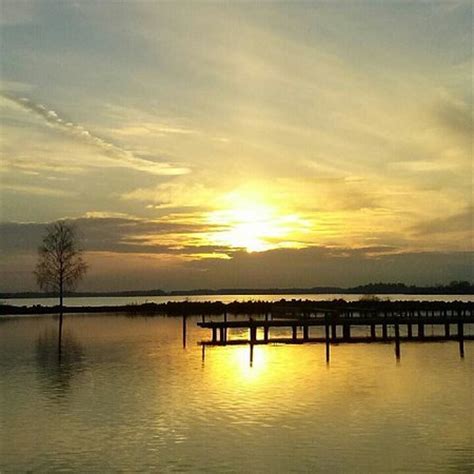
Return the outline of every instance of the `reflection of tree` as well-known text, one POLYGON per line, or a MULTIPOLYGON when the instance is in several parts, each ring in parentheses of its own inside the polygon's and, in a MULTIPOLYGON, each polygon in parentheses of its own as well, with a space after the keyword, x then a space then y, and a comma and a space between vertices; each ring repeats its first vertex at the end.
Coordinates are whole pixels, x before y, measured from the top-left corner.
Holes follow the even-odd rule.
POLYGON ((84 369, 84 358, 83 349, 79 342, 71 334, 67 332, 62 335, 61 352, 58 351, 58 335, 56 331, 46 331, 40 335, 36 342, 36 359, 40 370, 39 371, 42 380, 54 394, 59 396, 64 395, 69 388, 72 378, 84 369))

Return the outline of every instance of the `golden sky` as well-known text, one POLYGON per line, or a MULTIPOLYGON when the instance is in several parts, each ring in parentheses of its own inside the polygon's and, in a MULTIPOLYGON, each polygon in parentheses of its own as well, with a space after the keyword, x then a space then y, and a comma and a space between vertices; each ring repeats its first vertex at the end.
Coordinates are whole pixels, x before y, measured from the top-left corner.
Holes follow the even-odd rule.
MULTIPOLYGON (((275 278, 273 255, 285 255, 280 263, 321 252, 337 266, 344 258, 363 253, 364 261, 416 254, 458 257, 472 251, 472 2, 218 2, 61 2, 3 0, 0 4, 1 41, 0 100, 1 142, 0 181, 0 216, 4 230, 1 250, 12 260, 3 264, 2 272, 19 277, 13 263, 25 258, 21 273, 26 276, 43 224, 64 217, 80 223, 89 260, 102 268, 91 266, 91 287, 107 286, 103 268, 120 277, 109 286, 183 287, 226 284, 244 286, 260 285, 342 284, 340 273, 314 274, 307 281, 294 275, 275 278), (240 260, 256 262, 239 277, 240 260), (127 268, 145 276, 140 279, 126 277, 127 268), (251 282, 251 275, 261 272, 264 261, 267 271, 251 282)), ((471 255, 445 273, 426 264, 425 273, 416 276, 408 264, 402 265, 391 277, 409 281, 427 280, 434 270, 438 280, 467 276, 471 255)), ((353 283, 361 283, 380 274, 354 272, 353 283)))

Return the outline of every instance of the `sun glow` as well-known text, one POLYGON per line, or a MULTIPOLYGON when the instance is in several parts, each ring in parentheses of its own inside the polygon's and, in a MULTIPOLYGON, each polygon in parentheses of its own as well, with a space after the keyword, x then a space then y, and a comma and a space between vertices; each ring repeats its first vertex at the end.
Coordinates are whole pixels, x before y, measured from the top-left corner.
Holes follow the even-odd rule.
POLYGON ((275 207, 252 198, 232 194, 229 198, 231 202, 228 208, 214 211, 209 214, 209 224, 223 228, 211 234, 210 238, 215 244, 238 248, 242 248, 249 252, 259 252, 283 246, 288 247, 299 247, 294 237, 294 232, 305 228, 305 223, 295 215, 284 215, 275 207))
POLYGON ((232 361, 234 377, 238 378, 241 382, 245 381, 249 383, 259 380, 268 369, 268 351, 260 347, 251 349, 249 346, 244 346, 240 347, 234 348, 233 354, 234 360, 232 361), (252 356, 250 354, 251 350, 253 351, 252 356))

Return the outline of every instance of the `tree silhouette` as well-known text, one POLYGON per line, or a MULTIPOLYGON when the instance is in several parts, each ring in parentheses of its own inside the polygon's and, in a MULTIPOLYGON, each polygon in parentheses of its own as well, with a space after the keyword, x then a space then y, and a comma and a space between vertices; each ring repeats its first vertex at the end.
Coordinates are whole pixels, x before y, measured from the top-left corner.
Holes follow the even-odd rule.
POLYGON ((59 324, 59 355, 61 348, 61 338, 63 314, 63 299, 65 291, 73 289, 76 285, 83 277, 87 270, 87 265, 82 258, 82 252, 79 248, 77 235, 75 227, 71 224, 64 221, 59 221, 48 226, 46 230, 46 234, 38 251, 39 257, 35 272, 36 279, 39 286, 42 290, 54 292, 59 298, 60 319, 59 324))

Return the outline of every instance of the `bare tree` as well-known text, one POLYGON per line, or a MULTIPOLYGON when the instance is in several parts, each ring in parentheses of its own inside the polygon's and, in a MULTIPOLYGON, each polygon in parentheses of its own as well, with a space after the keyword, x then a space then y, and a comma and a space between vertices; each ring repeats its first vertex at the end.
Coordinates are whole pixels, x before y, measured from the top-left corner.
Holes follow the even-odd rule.
POLYGON ((59 221, 48 226, 46 234, 38 250, 39 254, 39 259, 36 267, 35 274, 37 282, 40 288, 46 291, 51 291, 58 295, 62 321, 63 296, 65 291, 74 289, 76 285, 82 278, 85 274, 87 270, 87 265, 82 258, 82 252, 78 245, 78 239, 75 227, 71 224, 64 221, 59 221))

